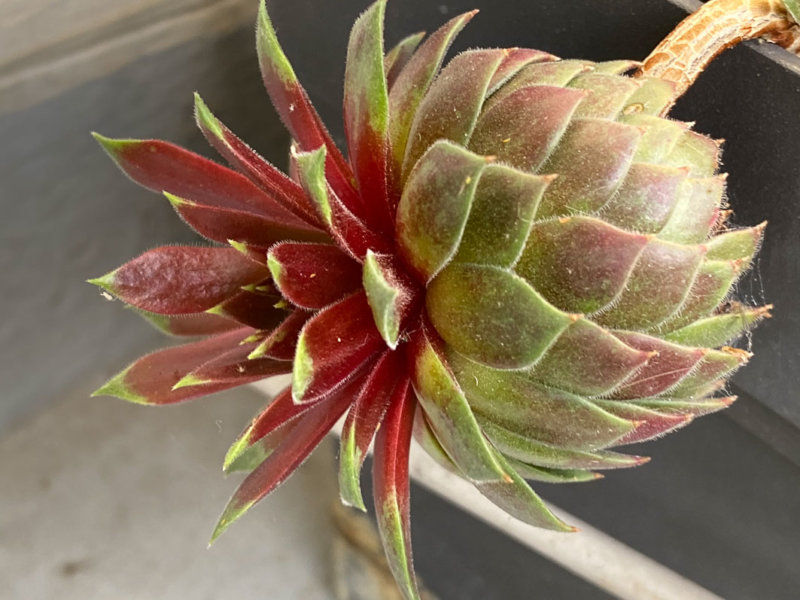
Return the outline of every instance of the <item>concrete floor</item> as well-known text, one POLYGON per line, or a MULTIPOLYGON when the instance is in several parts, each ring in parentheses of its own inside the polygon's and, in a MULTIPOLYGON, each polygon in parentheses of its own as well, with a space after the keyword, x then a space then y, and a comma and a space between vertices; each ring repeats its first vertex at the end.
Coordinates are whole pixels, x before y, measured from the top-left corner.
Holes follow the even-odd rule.
POLYGON ((46 410, 0 440, 0 598, 7 600, 84 600, 122 598, 128 600, 213 599, 326 600, 332 598, 329 555, 333 533, 329 507, 336 497, 332 452, 318 451, 284 486, 235 524, 209 551, 205 548, 214 524, 240 477, 223 478, 220 465, 227 447, 264 401, 254 390, 242 389, 172 408, 145 408, 106 398, 88 398, 88 387, 46 410))

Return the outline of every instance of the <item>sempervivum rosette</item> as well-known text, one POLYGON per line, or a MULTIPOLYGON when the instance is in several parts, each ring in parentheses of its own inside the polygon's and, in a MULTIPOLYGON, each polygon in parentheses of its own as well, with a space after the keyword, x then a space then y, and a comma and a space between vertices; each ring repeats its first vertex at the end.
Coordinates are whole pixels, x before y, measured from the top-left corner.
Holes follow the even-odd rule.
POLYGON ((475 13, 455 17, 422 43, 418 34, 383 54, 383 0, 356 20, 348 50, 344 98, 347 159, 333 143, 281 49, 263 3, 257 33, 260 64, 269 95, 293 137, 290 176, 284 175, 241 141, 197 97, 196 116, 200 129, 233 170, 162 141, 97 139, 134 181, 166 195, 182 219, 217 246, 157 248, 94 281, 173 334, 206 337, 140 358, 98 391, 145 404, 170 404, 278 374, 292 373, 292 383, 257 416, 228 452, 225 469, 251 471, 226 508, 214 536, 280 483, 304 460, 336 422, 344 416, 340 463, 341 498, 363 509, 358 473, 374 439, 374 492, 382 537, 394 573, 406 597, 417 598, 408 534, 408 455, 411 438, 515 517, 541 527, 568 531, 525 481, 570 482, 596 479, 598 470, 635 466, 646 460, 609 449, 658 437, 734 400, 719 393, 729 375, 747 361, 748 353, 728 346, 769 312, 732 301, 732 289, 759 247, 764 225, 733 230, 727 223, 724 176, 718 173, 720 144, 663 115, 686 87, 673 77, 628 76, 638 63, 562 60, 543 52, 519 48, 468 50, 441 66, 452 40, 475 13))

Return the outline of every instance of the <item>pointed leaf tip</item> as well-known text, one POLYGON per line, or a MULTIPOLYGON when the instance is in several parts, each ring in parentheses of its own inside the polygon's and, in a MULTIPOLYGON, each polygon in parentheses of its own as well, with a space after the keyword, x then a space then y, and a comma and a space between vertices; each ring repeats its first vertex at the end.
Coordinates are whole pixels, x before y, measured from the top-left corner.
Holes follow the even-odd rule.
POLYGON ((213 382, 205 380, 198 377, 191 373, 189 373, 178 381, 179 382, 175 383, 171 389, 174 391, 181 388, 208 384, 213 382))
POLYGON ((112 271, 100 277, 85 280, 88 283, 94 285, 109 292, 114 293, 113 285, 114 283, 114 277, 115 271, 112 271))
POLYGON ((198 92, 194 92, 194 97, 195 117, 198 122, 212 133, 219 138, 224 138, 224 133, 222 129, 220 121, 215 117, 201 97, 198 92))
POLYGON ((125 382, 125 377, 130 369, 130 366, 110 379, 99 388, 91 393, 91 397, 106 396, 114 397, 134 403, 144 405, 151 405, 147 398, 132 391, 125 382))
POLYGON ((209 543, 209 548, 231 524, 237 520, 255 504, 255 501, 247 502, 243 504, 237 503, 234 497, 229 503, 224 510, 212 533, 209 543))

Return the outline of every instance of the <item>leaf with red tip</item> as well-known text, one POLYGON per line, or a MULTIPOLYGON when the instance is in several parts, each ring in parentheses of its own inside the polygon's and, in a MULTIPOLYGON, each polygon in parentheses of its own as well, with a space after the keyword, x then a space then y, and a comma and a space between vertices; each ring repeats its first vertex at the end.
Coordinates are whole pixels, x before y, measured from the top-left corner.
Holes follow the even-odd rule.
POLYGON ((267 268, 248 259, 233 248, 178 246, 164 246, 147 252, 105 275, 89 282, 105 289, 127 303, 143 310, 160 314, 182 314, 202 312, 209 309, 236 294, 242 286, 260 281, 269 276, 267 268))
POLYGON ((412 335, 409 345, 409 358, 413 387, 430 424, 446 452, 467 478, 473 481, 508 479, 509 475, 505 473, 495 453, 483 435, 463 391, 449 367, 441 349, 441 342, 433 337, 435 333, 427 326, 423 326, 412 335))
POLYGON ((405 369, 404 359, 401 353, 387 350, 376 362, 350 410, 342 428, 339 461, 339 485, 341 500, 348 505, 365 510, 360 485, 360 472, 369 447, 389 407, 398 402, 403 402, 408 393, 409 383, 408 377, 404 375, 405 369))
POLYGON ((574 112, 585 96, 583 91, 551 86, 533 86, 523 88, 499 101, 491 103, 482 112, 469 141, 469 148, 479 154, 495 155, 498 159, 525 171, 537 172, 556 146, 570 123, 574 112))
POLYGON ((270 357, 279 360, 293 360, 299 335, 302 328, 312 315, 310 312, 298 309, 293 312, 279 325, 264 338, 260 340, 258 345, 249 353, 248 358, 270 357))
POLYGON ((615 442, 615 445, 623 445, 648 441, 662 436, 686 425, 692 420, 692 416, 666 413, 653 410, 622 401, 606 400, 599 400, 595 403, 604 410, 621 418, 628 419, 637 423, 636 428, 615 442))
MULTIPOLYGON (((494 452, 509 474, 506 480, 472 482, 479 491, 492 502, 522 522, 552 530, 568 532, 575 532, 575 528, 567 525, 551 512, 541 499, 520 476, 501 454, 494 452)), ((427 453, 446 469, 461 476, 456 466, 447 455, 422 414, 419 410, 414 425, 414 437, 427 453)))
POLYGON ((574 119, 560 140, 558 145, 541 168, 541 172, 559 174, 558 178, 549 187, 541 202, 539 217, 558 216, 578 212, 591 213, 603 206, 620 187, 631 164, 642 134, 638 127, 601 119, 574 119))
POLYGON ((655 239, 651 239, 641 252, 623 290, 613 305, 604 312, 595 316, 594 320, 605 327, 621 329, 640 330, 656 326, 668 319, 677 312, 686 300, 704 258, 705 250, 704 246, 685 246, 655 239))
POLYGON ((327 149, 326 174, 331 186, 337 195, 351 211, 358 207, 358 198, 353 185, 353 178, 348 164, 335 144, 309 99, 279 43, 274 28, 267 12, 264 0, 260 2, 256 37, 259 62, 265 86, 275 108, 301 151, 308 152, 323 146, 327 149))
POLYGON ((396 80, 411 58, 425 35, 425 32, 418 32, 404 38, 393 47, 390 51, 386 53, 384 60, 384 69, 388 89, 391 90, 396 80))
POLYGON ((388 238, 372 230, 342 203, 336 194, 329 188, 324 169, 326 148, 322 146, 314 151, 294 155, 298 169, 298 175, 306 192, 316 205, 319 214, 328 229, 341 246, 360 262, 369 249, 387 253, 392 247, 388 238))
POLYGON ((648 361, 634 376, 613 392, 613 397, 623 399, 638 398, 658 395, 674 386, 696 366, 708 352, 704 349, 692 348, 670 343, 655 337, 632 332, 615 332, 616 336, 623 342, 631 347, 652 354, 648 361))
POLYGON ((634 467, 647 462, 647 458, 622 454, 614 452, 601 450, 592 452, 561 448, 556 446, 545 444, 506 429, 486 419, 479 419, 483 430, 494 446, 507 457, 519 460, 527 464, 542 467, 562 469, 612 469, 634 467))
MULTIPOLYGON (((289 226, 297 228, 298 234, 309 231, 309 226, 287 211, 271 194, 267 194, 242 175, 205 158, 175 145, 159 140, 116 140, 93 134, 104 149, 124 172, 135 182, 153 191, 169 193, 205 207, 245 212, 289 226)), ((301 195, 302 191, 296 184, 292 184, 301 195)), ((282 194, 281 188, 270 190, 282 194)))
POLYGON ((361 204, 358 211, 371 226, 386 234, 391 231, 392 219, 387 197, 388 131, 389 112, 387 83, 384 72, 383 47, 383 22, 386 0, 377 0, 356 21, 350 34, 345 73, 343 112, 350 162, 353 167, 360 194, 361 204))
POLYGON ((313 406, 297 421, 278 447, 247 477, 230 499, 211 537, 212 544, 231 523, 239 518, 257 502, 284 482, 288 477, 310 454, 319 444, 350 403, 351 399, 347 394, 340 394, 313 406))
POLYGON ((414 54, 391 88, 389 96, 389 136, 391 156, 391 172, 394 180, 394 186, 399 195, 399 182, 408 139, 413 119, 418 107, 428 90, 441 65, 447 51, 454 38, 478 11, 473 11, 453 18, 431 35, 414 54))
POLYGON ((93 395, 109 395, 140 404, 154 405, 169 404, 205 395, 239 385, 234 381, 174 390, 173 386, 186 375, 200 365, 236 347, 241 340, 255 331, 249 328, 242 328, 230 332, 187 344, 168 348, 151 353, 135 361, 97 390, 93 395))
POLYGON ((580 396, 544 386, 532 380, 525 372, 493 369, 467 359, 452 351, 448 357, 453 372, 465 395, 473 412, 481 419, 490 421, 503 428, 542 443, 575 450, 592 451, 611 446, 620 438, 635 429, 633 423, 599 408, 595 403, 580 396))
POLYGON ((242 328, 241 324, 228 318, 208 313, 199 313, 183 315, 161 315, 140 310, 135 311, 163 333, 175 336, 207 336, 242 328))
POLYGON ((408 145, 403 163, 402 176, 404 182, 420 158, 436 140, 449 140, 460 146, 466 145, 478 119, 491 79, 504 57, 503 51, 498 49, 483 49, 463 52, 450 61, 437 77, 422 100, 415 115, 408 139, 408 145))
POLYGON ((397 346, 400 333, 419 307, 420 295, 415 284, 405 272, 398 259, 392 255, 380 255, 368 251, 363 268, 363 286, 377 327, 386 344, 394 350, 397 346))
POLYGON ((235 135, 213 115, 197 93, 195 95, 195 116, 198 126, 211 145, 234 166, 241 171, 259 187, 269 194, 281 205, 283 213, 287 213, 290 218, 298 223, 311 235, 321 232, 312 226, 320 224, 313 206, 298 185, 283 173, 259 155, 235 135))
POLYGON ((314 309, 322 308, 359 289, 361 281, 361 266, 336 246, 324 244, 305 244, 288 242, 275 245, 269 250, 268 263, 275 284, 285 298, 297 306, 314 309))
POLYGON ((390 568, 405 600, 420 600, 414 573, 410 534, 410 510, 409 453, 415 413, 416 401, 406 381, 403 392, 393 399, 375 439, 373 477, 374 500, 379 532, 390 568))
POLYGON ((598 396, 608 393, 630 377, 650 359, 651 353, 633 348, 625 344, 609 332, 586 319, 582 318, 572 322, 569 326, 547 350, 531 371, 532 378, 546 385, 585 396, 598 396))
POLYGON ((365 294, 360 291, 318 312, 303 328, 298 341, 294 359, 292 391, 295 402, 309 402, 335 391, 349 378, 374 357, 385 344, 375 326, 365 294))
POLYGON ((486 159, 447 141, 441 140, 433 144, 418 162, 409 177, 398 206, 396 221, 396 233, 400 254, 422 283, 427 283, 439 272, 456 253, 466 225, 476 188, 482 172, 487 163, 486 159))
POLYGON ((638 258, 648 243, 647 236, 630 233, 612 226, 592 217, 576 216, 536 223, 532 228, 525 248, 514 270, 552 304, 565 311, 577 313, 594 313, 610 305, 624 289, 638 258))

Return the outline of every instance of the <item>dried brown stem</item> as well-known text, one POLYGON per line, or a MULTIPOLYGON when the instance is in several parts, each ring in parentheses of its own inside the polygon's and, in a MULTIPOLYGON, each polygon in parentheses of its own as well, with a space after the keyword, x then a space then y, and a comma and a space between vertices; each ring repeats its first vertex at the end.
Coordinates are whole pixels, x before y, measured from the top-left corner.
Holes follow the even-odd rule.
POLYGON ((783 0, 711 0, 696 12, 685 19, 661 42, 645 60, 641 68, 637 71, 636 76, 658 77, 676 83, 675 100, 683 94, 716 56, 725 50, 743 41, 762 37, 800 55, 800 27, 793 17, 783 0))

